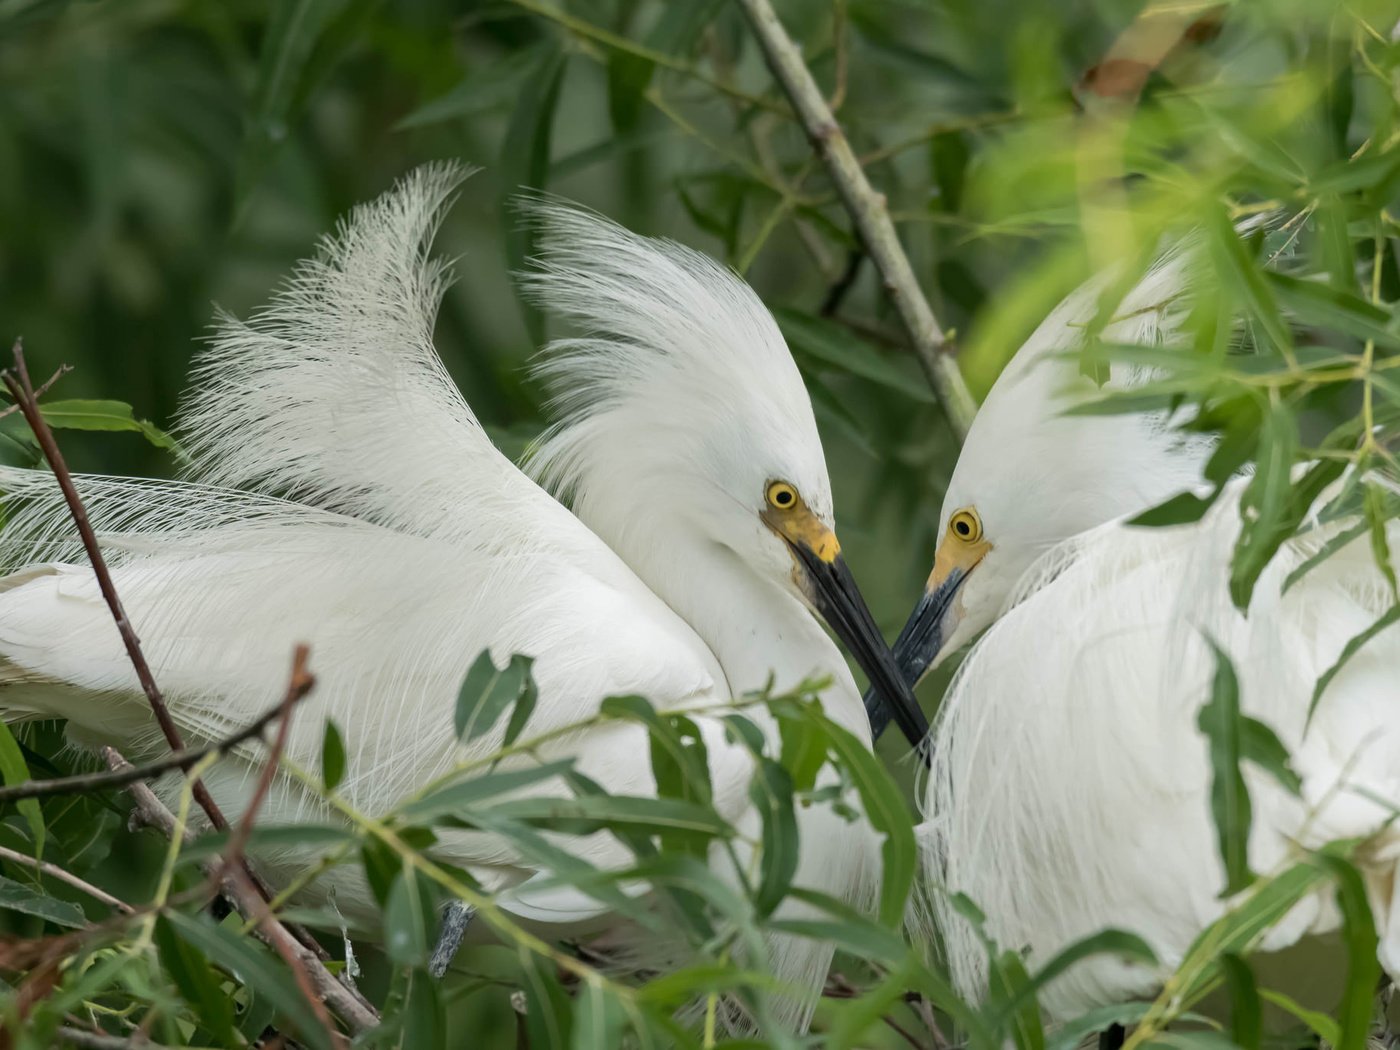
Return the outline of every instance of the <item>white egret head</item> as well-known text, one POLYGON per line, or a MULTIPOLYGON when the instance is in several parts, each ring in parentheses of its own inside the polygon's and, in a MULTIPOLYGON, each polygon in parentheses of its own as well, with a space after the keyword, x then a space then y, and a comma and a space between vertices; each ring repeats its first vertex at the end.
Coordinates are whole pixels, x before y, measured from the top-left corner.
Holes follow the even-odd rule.
MULTIPOLYGON (((1066 411, 1083 398, 1103 394, 1066 352, 1078 348, 1106 282, 1093 280, 1065 300, 1041 325, 1005 369, 979 411, 962 450, 943 503, 934 564, 923 595, 895 644, 896 661, 911 684, 998 618, 1026 570, 1046 551, 1085 530, 1148 508, 1201 482, 1202 467, 1213 445, 1211 439, 1181 431, 1164 412, 1069 416, 1066 411)), ((1182 251, 1166 254, 1123 300, 1102 336, 1109 343, 1162 346, 1180 337, 1189 260, 1182 251)), ((1125 390, 1152 378, 1150 370, 1114 365, 1107 385, 1125 390)))
POLYGON ((532 456, 531 470, 548 488, 570 500, 580 517, 633 565, 656 566, 652 579, 694 571, 677 553, 698 548, 719 555, 707 565, 733 564, 802 600, 827 620, 878 690, 893 700, 906 733, 922 733, 923 721, 847 568, 834 529, 832 492, 808 393, 777 325, 755 293, 736 275, 702 254, 672 242, 641 237, 597 216, 551 202, 534 202, 529 209, 543 227, 542 257, 537 272, 527 278, 538 301, 575 322, 586 334, 552 343, 537 371, 550 387, 559 419, 532 456))

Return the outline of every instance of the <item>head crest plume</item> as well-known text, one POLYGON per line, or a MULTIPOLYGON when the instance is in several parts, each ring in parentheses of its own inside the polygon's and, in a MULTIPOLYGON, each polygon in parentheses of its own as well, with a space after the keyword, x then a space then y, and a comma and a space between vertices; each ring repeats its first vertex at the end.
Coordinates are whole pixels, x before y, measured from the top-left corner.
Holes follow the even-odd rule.
MULTIPOLYGON (((638 236, 599 216, 545 198, 525 201, 526 214, 542 227, 541 255, 535 270, 524 277, 529 292, 539 304, 575 323, 583 335, 556 340, 545 349, 535 372, 548 386, 557 420, 531 457, 531 472, 553 491, 579 501, 595 483, 602 484, 600 464, 627 470, 635 479, 654 466, 659 475, 692 467, 703 476, 707 465, 721 472, 738 434, 747 446, 790 459, 792 472, 821 478, 815 488, 826 489, 826 475, 808 393, 775 321, 756 294, 736 274, 705 255, 674 242, 638 236)), ((828 501, 824 492, 806 496, 828 501)))

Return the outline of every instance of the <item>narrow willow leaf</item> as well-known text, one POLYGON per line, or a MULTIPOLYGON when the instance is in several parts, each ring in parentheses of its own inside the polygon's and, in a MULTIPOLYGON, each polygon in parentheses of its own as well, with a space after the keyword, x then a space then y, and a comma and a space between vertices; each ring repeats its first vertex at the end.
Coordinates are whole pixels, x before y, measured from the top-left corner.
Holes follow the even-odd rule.
POLYGON ((674 799, 600 794, 579 798, 522 798, 492 803, 492 814, 496 817, 546 826, 553 831, 569 834, 592 834, 600 830, 639 831, 649 835, 666 832, 675 835, 699 836, 707 843, 711 838, 731 836, 734 830, 719 815, 707 807, 674 799))
POLYGON ((823 1046, 835 1050, 852 1050, 856 1047, 876 1045, 871 1035, 882 1026, 885 1017, 896 1004, 902 1001, 919 964, 911 955, 889 972, 877 985, 854 1000, 843 1003, 823 1041, 823 1046))
POLYGON ((454 711, 454 728, 459 739, 469 742, 490 731, 507 709, 523 698, 527 692, 526 682, 529 670, 529 658, 516 654, 511 657, 504 668, 496 668, 488 650, 483 650, 466 674, 459 689, 454 711))
POLYGON ((1377 953, 1378 937, 1364 882, 1356 868, 1346 858, 1323 851, 1315 855, 1316 862, 1335 881, 1337 901, 1343 917, 1342 930, 1348 958, 1348 974, 1342 1001, 1337 1011, 1341 1033, 1333 1050, 1366 1050, 1374 1005, 1375 990, 1382 975, 1377 953))
POLYGON ((761 915, 770 915, 784 899, 795 875, 800 855, 797 823, 794 808, 793 783, 786 770, 771 759, 760 756, 751 780, 749 795, 762 820, 761 845, 761 870, 755 896, 755 906, 761 915))
POLYGON ((515 742, 527 726, 538 701, 538 687, 533 675, 534 658, 518 654, 512 658, 513 663, 518 661, 522 669, 523 679, 519 694, 512 707, 503 738, 503 744, 508 747, 515 742))
MULTIPOLYGON (((1045 1050, 1045 1033, 1039 1007, 1033 994, 1025 994, 1031 980, 1019 953, 1005 950, 990 959, 988 1009, 1001 1015, 1002 1020, 1010 1022, 1012 1042, 1020 1050, 1045 1050), (1020 1003, 1019 1007, 1011 1008, 1010 1003, 1020 1003)), ((993 1030, 999 1030, 1000 1026, 993 1026, 993 1030)))
POLYGON ((908 954, 908 948, 898 936, 870 922, 839 921, 832 919, 774 919, 767 924, 769 929, 832 944, 838 949, 865 959, 875 960, 890 965, 896 964, 908 954))
POLYGON ((1382 631, 1400 621, 1400 603, 1389 608, 1377 621, 1349 641, 1344 647, 1336 662, 1327 670, 1317 682, 1311 699, 1307 719, 1309 723, 1327 688, 1335 677, 1364 645, 1382 631))
MULTIPOLYGON (((501 151, 500 174, 507 196, 522 187, 540 191, 547 187, 554 117, 567 61, 564 51, 554 50, 543 55, 537 66, 525 81, 512 114, 501 151)), ((523 272, 535 252, 535 231, 530 223, 522 221, 504 200, 501 207, 507 223, 506 234, 507 263, 513 277, 523 272)), ((528 298, 520 294, 517 280, 517 298, 533 345, 543 345, 543 321, 538 309, 528 298)))
POLYGON ((1360 297, 1315 280, 1306 280, 1270 271, 1267 278, 1278 298, 1300 321, 1316 327, 1345 333, 1362 342, 1371 341, 1382 347, 1400 348, 1400 333, 1389 327, 1390 314, 1360 297))
POLYGON ((1229 897, 1248 886, 1255 880, 1248 863, 1248 844, 1251 819, 1251 803, 1240 767, 1243 756, 1242 730, 1238 681, 1229 657, 1212 641, 1216 664, 1211 699, 1200 711, 1197 724, 1208 740, 1212 772, 1211 809, 1216 828, 1218 844, 1226 875, 1226 885, 1221 896, 1229 897))
POLYGON ((1288 410, 1281 404, 1274 404, 1264 419, 1260 433, 1255 473, 1242 493, 1240 501, 1241 530, 1231 565, 1231 593, 1236 606, 1242 610, 1247 608, 1255 583, 1283 540, 1291 531, 1284 524, 1290 489, 1291 470, 1297 445, 1296 424, 1288 410))
POLYGON ((252 112, 247 125, 237 173, 237 198, 244 202, 274 154, 287 139, 295 105, 304 85, 306 69, 314 51, 333 19, 341 13, 347 0, 287 0, 275 6, 261 44, 252 112))
POLYGON ((86 916, 77 905, 51 897, 39 890, 0 875, 0 910, 8 910, 39 917, 64 927, 75 928, 87 926, 86 916))
POLYGON ((1014 1012, 1020 1011, 1028 1005, 1036 1005, 1039 991, 1082 960, 1096 956, 1111 955, 1146 966, 1155 966, 1158 960, 1150 945, 1138 935, 1123 930, 1107 929, 1075 942, 1062 950, 1037 972, 1026 980, 1009 1002, 1002 1007, 1002 1015, 992 1019, 993 1025, 1000 1025, 1014 1012))
MULTIPOLYGON (((1231 594, 1236 606, 1242 610, 1247 609, 1255 584, 1279 547, 1293 535, 1323 491, 1341 475, 1346 466, 1343 461, 1330 459, 1316 462, 1307 469, 1300 480, 1289 491, 1284 512, 1269 531, 1255 522, 1253 531, 1243 528, 1234 556, 1231 569, 1231 594)), ((1246 513, 1242 500, 1242 513, 1246 513)))
POLYGON ((196 1010, 200 1025, 224 1045, 235 1045, 232 1002, 221 986, 223 981, 215 975, 203 955, 177 937, 168 919, 157 915, 153 930, 153 937, 162 967, 182 996, 196 1010))
POLYGON ((328 719, 324 730, 321 753, 321 767, 323 784, 326 791, 333 791, 342 782, 346 769, 346 755, 343 740, 335 723, 328 719))
POLYGON ((409 803, 399 811, 400 819, 410 823, 431 823, 444 817, 455 817, 469 812, 475 805, 563 775, 572 768, 575 760, 570 758, 523 768, 483 772, 468 779, 447 785, 409 803))
MULTIPOLYGON (((0 776, 8 787, 30 781, 31 775, 20 748, 8 725, 0 722, 0 776)), ((30 829, 35 844, 34 855, 37 859, 42 859, 46 838, 46 827, 42 810, 37 799, 27 799, 16 802, 18 810, 24 817, 30 829)))
POLYGON ((1362 521, 1351 527, 1338 532, 1328 539, 1320 549, 1292 571, 1286 578, 1281 589, 1284 594, 1309 573, 1326 561, 1339 551, 1366 533, 1369 527, 1368 522, 1362 521))
POLYGON ((586 981, 578 996, 574 1020, 572 1046, 575 1050, 613 1050, 621 1045, 622 1035, 626 1025, 626 1012, 614 993, 599 979, 586 981))
POLYGON ((1289 330, 1282 318, 1272 291, 1263 271, 1244 244, 1223 207, 1218 206, 1210 210, 1211 249, 1216 263, 1215 271, 1220 280, 1246 308, 1274 350, 1283 351, 1292 350, 1293 342, 1289 330))
POLYGON ((1262 1036, 1262 1007, 1253 974, 1246 962, 1237 955, 1226 952, 1219 959, 1230 1001, 1230 1028, 1233 1041, 1242 1050, 1258 1050, 1262 1036))
POLYGON ((1240 743, 1242 757, 1261 767, 1278 781, 1288 791, 1297 797, 1301 791, 1301 780, 1290 764, 1290 757, 1287 750, 1272 729, 1264 723, 1249 717, 1241 717, 1240 722, 1240 743))
POLYGON ((450 1042, 445 1008, 442 999, 441 982, 432 978, 425 969, 413 969, 407 973, 403 987, 402 1006, 399 1012, 400 1030, 393 1046, 398 1050, 447 1050, 456 1043, 450 1042))
MULTIPOLYGON (((250 850, 279 850, 297 847, 304 849, 327 849, 355 842, 357 838, 356 832, 348 826, 327 824, 295 824, 291 825, 256 825, 249 834, 247 844, 250 850)), ((201 835, 180 851, 180 863, 190 863, 216 857, 226 851, 231 833, 227 831, 210 831, 201 835)))
POLYGON ((41 414, 51 428, 90 431, 141 433, 151 445, 173 452, 179 452, 178 445, 171 436, 147 421, 136 418, 131 405, 113 400, 62 400, 40 404, 41 414))
POLYGON ((496 107, 503 107, 517 100, 527 79, 536 73, 547 56, 556 52, 558 46, 552 41, 545 41, 532 46, 516 49, 505 58, 467 73, 460 82, 445 94, 430 101, 399 121, 396 131, 443 122, 477 116, 496 107))
POLYGON ((251 938, 232 929, 215 924, 204 918, 196 918, 172 911, 167 917, 180 939, 269 1002, 284 1022, 289 1021, 303 1042, 318 1050, 331 1050, 330 1034, 321 1026, 292 976, 270 952, 251 938))
POLYGON ((521 988, 526 1004, 526 1026, 530 1047, 562 1048, 572 1046, 573 1014, 570 999, 560 984, 552 961, 540 958, 522 947, 519 951, 521 988))
POLYGON ((1388 582, 1393 602, 1400 603, 1400 589, 1397 585, 1396 573, 1393 565, 1387 533, 1389 517, 1385 493, 1380 486, 1368 483, 1364 486, 1363 509, 1368 526, 1372 553, 1377 566, 1388 582))
POLYGON ((1341 1038, 1341 1030, 1335 1019, 1323 1012, 1306 1008, 1285 994, 1271 989, 1259 989, 1258 993, 1261 999, 1287 1012, 1307 1026, 1312 1032, 1316 1034, 1324 1045, 1336 1047, 1341 1038))
POLYGON ((433 933, 437 926, 435 900, 436 896, 431 883, 411 865, 404 863, 389 891, 383 918, 384 943, 389 959, 400 965, 422 968, 426 963, 433 933))
POLYGON ((1139 514, 1128 522, 1129 526, 1162 527, 1193 523, 1199 521, 1213 504, 1219 493, 1218 489, 1207 497, 1201 497, 1189 492, 1182 492, 1170 498, 1161 504, 1139 514))

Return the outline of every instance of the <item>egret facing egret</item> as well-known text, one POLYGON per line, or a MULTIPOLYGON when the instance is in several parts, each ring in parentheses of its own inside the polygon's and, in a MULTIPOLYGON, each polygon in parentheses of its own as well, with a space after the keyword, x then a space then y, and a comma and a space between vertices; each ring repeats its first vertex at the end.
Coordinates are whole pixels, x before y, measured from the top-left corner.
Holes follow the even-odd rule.
MULTIPOLYGON (((212 346, 199 361, 180 427, 195 466, 180 484, 86 476, 77 481, 176 723, 193 740, 217 740, 274 702, 294 642, 310 642, 319 685, 294 718, 284 753, 304 767, 317 763, 325 718, 336 721, 345 739, 347 771, 338 791, 359 810, 383 813, 423 784, 499 747, 501 731, 459 741, 450 717, 459 684, 479 652, 531 654, 539 692, 530 730, 541 735, 595 715, 605 697, 639 693, 663 708, 702 708, 776 681, 781 689, 824 675, 823 709, 832 720, 868 741, 858 690, 839 651, 808 611, 821 609, 881 689, 903 688, 839 553, 827 470, 803 383, 772 318, 742 281, 700 254, 556 205, 540 205, 548 262, 532 282, 540 300, 583 323, 592 335, 556 344, 543 365, 560 413, 535 462, 545 481, 572 497, 577 518, 496 451, 438 360, 431 333, 446 274, 426 248, 460 171, 425 168, 356 213, 250 322, 223 317, 212 346)), ((74 741, 115 744, 138 757, 156 746, 149 713, 49 474, 6 468, 0 475, 6 511, 0 554, 13 573, 0 581, 0 705, 7 719, 66 717, 74 741)), ((858 904, 871 893, 872 829, 818 805, 801 808, 797 884, 858 904)), ((521 914, 565 927, 600 904, 533 899, 519 887, 540 873, 507 840, 443 829, 433 849, 521 914)), ((613 721, 541 744, 540 760, 573 758, 576 770, 616 794, 655 794, 644 730, 613 721)), ((697 713, 720 815, 753 831, 758 820, 747 790, 753 760, 714 717, 697 713)), ((770 966, 799 993, 774 1005, 780 1020, 804 1026, 831 959, 831 945, 800 938, 773 938, 770 966)), ((247 805, 259 752, 245 749, 205 774, 206 785, 231 818, 247 805)), ((262 812, 273 823, 328 820, 323 800, 292 778, 278 777, 262 812)), ((631 855, 609 835, 569 839, 575 854, 603 867, 627 866, 631 855)), ((360 880, 339 867, 326 874, 343 907, 364 912, 370 901, 360 880)), ((262 857, 267 863, 300 863, 300 850, 262 857)))
MULTIPOLYGON (((1400 965, 1400 910, 1396 897, 1400 835, 1392 827, 1400 792, 1400 627, 1379 632, 1332 678, 1309 722, 1314 687, 1353 638, 1377 622, 1394 599, 1363 537, 1288 584, 1291 575, 1350 523, 1311 518, 1302 534, 1286 541, 1258 581, 1246 616, 1233 603, 1228 583, 1247 479, 1233 480, 1201 522, 1166 528, 1132 527, 1123 520, 1200 483, 1212 443, 1174 429, 1165 414, 1065 415, 1067 407, 1098 392, 1068 356, 1095 315, 1101 284, 1095 282, 1065 301, 1015 356, 978 414, 946 494, 933 573, 896 646, 897 660, 912 682, 990 623, 953 680, 935 725, 923 827, 940 931, 956 982, 967 995, 982 992, 988 974, 985 943, 947 894, 966 893, 986 916, 985 934, 1035 967, 1077 941, 1110 926, 1136 932, 1153 948, 1160 965, 1148 968, 1103 955, 1081 961, 1049 985, 1040 1000, 1052 1016, 1063 1019, 1112 1002, 1152 994, 1204 929, 1231 905, 1210 806, 1212 767, 1197 720, 1218 669, 1213 642, 1233 664, 1243 713, 1269 726, 1288 749, 1302 786, 1296 795, 1251 762, 1242 767, 1254 807, 1247 861, 1258 872, 1278 871, 1304 848, 1340 838, 1369 839, 1361 861, 1377 923, 1381 960, 1393 976, 1400 965)), ((1117 344, 1181 343, 1189 259, 1172 251, 1127 296, 1103 338, 1117 344)), ((1341 918, 1330 893, 1318 888, 1266 934, 1258 947, 1269 952, 1338 928, 1341 918)), ((1149 374, 1115 366, 1111 385, 1132 388, 1149 374)))

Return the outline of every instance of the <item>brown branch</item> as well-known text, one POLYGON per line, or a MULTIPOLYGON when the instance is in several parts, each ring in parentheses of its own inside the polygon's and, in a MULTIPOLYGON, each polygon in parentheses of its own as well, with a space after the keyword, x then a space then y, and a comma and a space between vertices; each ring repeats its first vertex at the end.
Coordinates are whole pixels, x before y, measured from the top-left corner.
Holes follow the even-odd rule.
POLYGON ((1150 76, 1184 43, 1200 43, 1219 33, 1224 7, 1215 0, 1156 0, 1148 4, 1116 39, 1102 61, 1086 71, 1079 85, 1086 109, 1102 101, 1117 105, 1131 106, 1136 103, 1150 76))
POLYGON ((130 905, 51 862, 43 861, 0 845, 0 858, 29 867, 65 883, 81 891, 99 901, 125 914, 130 915, 135 913, 135 909, 130 905))
POLYGON ((141 1034, 137 1033, 129 1037, 114 1036, 104 1033, 96 1033, 70 1026, 61 1026, 56 1034, 59 1046, 67 1046, 79 1050, 175 1050, 163 1044, 156 1044, 141 1034))
POLYGON ((283 712, 285 701, 280 701, 256 720, 234 734, 206 747, 175 752, 166 758, 120 772, 96 772, 46 780, 30 781, 0 787, 0 805, 26 799, 87 792, 124 787, 137 780, 150 780, 176 769, 186 771, 210 755, 225 755, 239 745, 261 734, 283 712))
MULTIPOLYGON (((379 1019, 373 1007, 334 977, 316 954, 295 940, 280 921, 275 917, 240 867, 227 865, 222 858, 210 858, 201 864, 206 874, 217 882, 242 913, 255 919, 254 933, 285 957, 295 957, 302 965, 315 996, 357 1033, 374 1027, 379 1019)), ((136 781, 126 787, 133 800, 140 820, 171 838, 177 833, 176 818, 144 782, 136 781)), ((104 747, 100 752, 110 768, 117 770, 133 768, 114 748, 104 747)), ((184 828, 184 842, 193 840, 193 831, 184 828)))
MULTIPOLYGON (((38 406, 36 392, 30 381, 21 343, 18 339, 13 346, 14 368, 0 372, 0 376, 25 418, 54 474, 89 559, 103 597, 110 610, 130 661, 168 745, 175 751, 185 750, 184 741, 170 714, 117 592, 83 503, 52 433, 38 406)), ((192 793, 216 829, 225 830, 228 826, 227 820, 203 784, 196 779, 192 793)))
MULTIPOLYGON (((52 376, 35 390, 34 395, 36 399, 41 397, 64 375, 73 369, 67 364, 60 366, 52 376)), ((3 418, 15 412, 20 410, 20 405, 15 403, 0 411, 0 418, 3 418)))
POLYGON ((909 335, 918 361, 954 430, 961 437, 966 435, 976 407, 953 356, 948 351, 944 334, 919 286, 888 211, 885 198, 873 189, 850 145, 804 61, 801 52, 781 24, 769 0, 740 0, 770 68, 807 133, 883 282, 884 288, 909 335))
MULTIPOLYGON (((13 348, 14 367, 0 372, 0 378, 10 391, 36 438, 54 474, 91 563, 101 591, 110 609, 129 658, 167 743, 176 752, 185 750, 184 741, 170 714, 143 653, 139 640, 125 613, 85 508, 51 430, 39 409, 36 392, 29 378, 21 341, 17 339, 13 348)), ((227 830, 228 822, 203 783, 197 779, 192 784, 193 796, 216 829, 227 830)), ((302 945, 320 959, 328 959, 328 955, 310 933, 293 924, 292 929, 302 945)), ((266 901, 272 895, 253 869, 244 862, 248 877, 266 901)))

